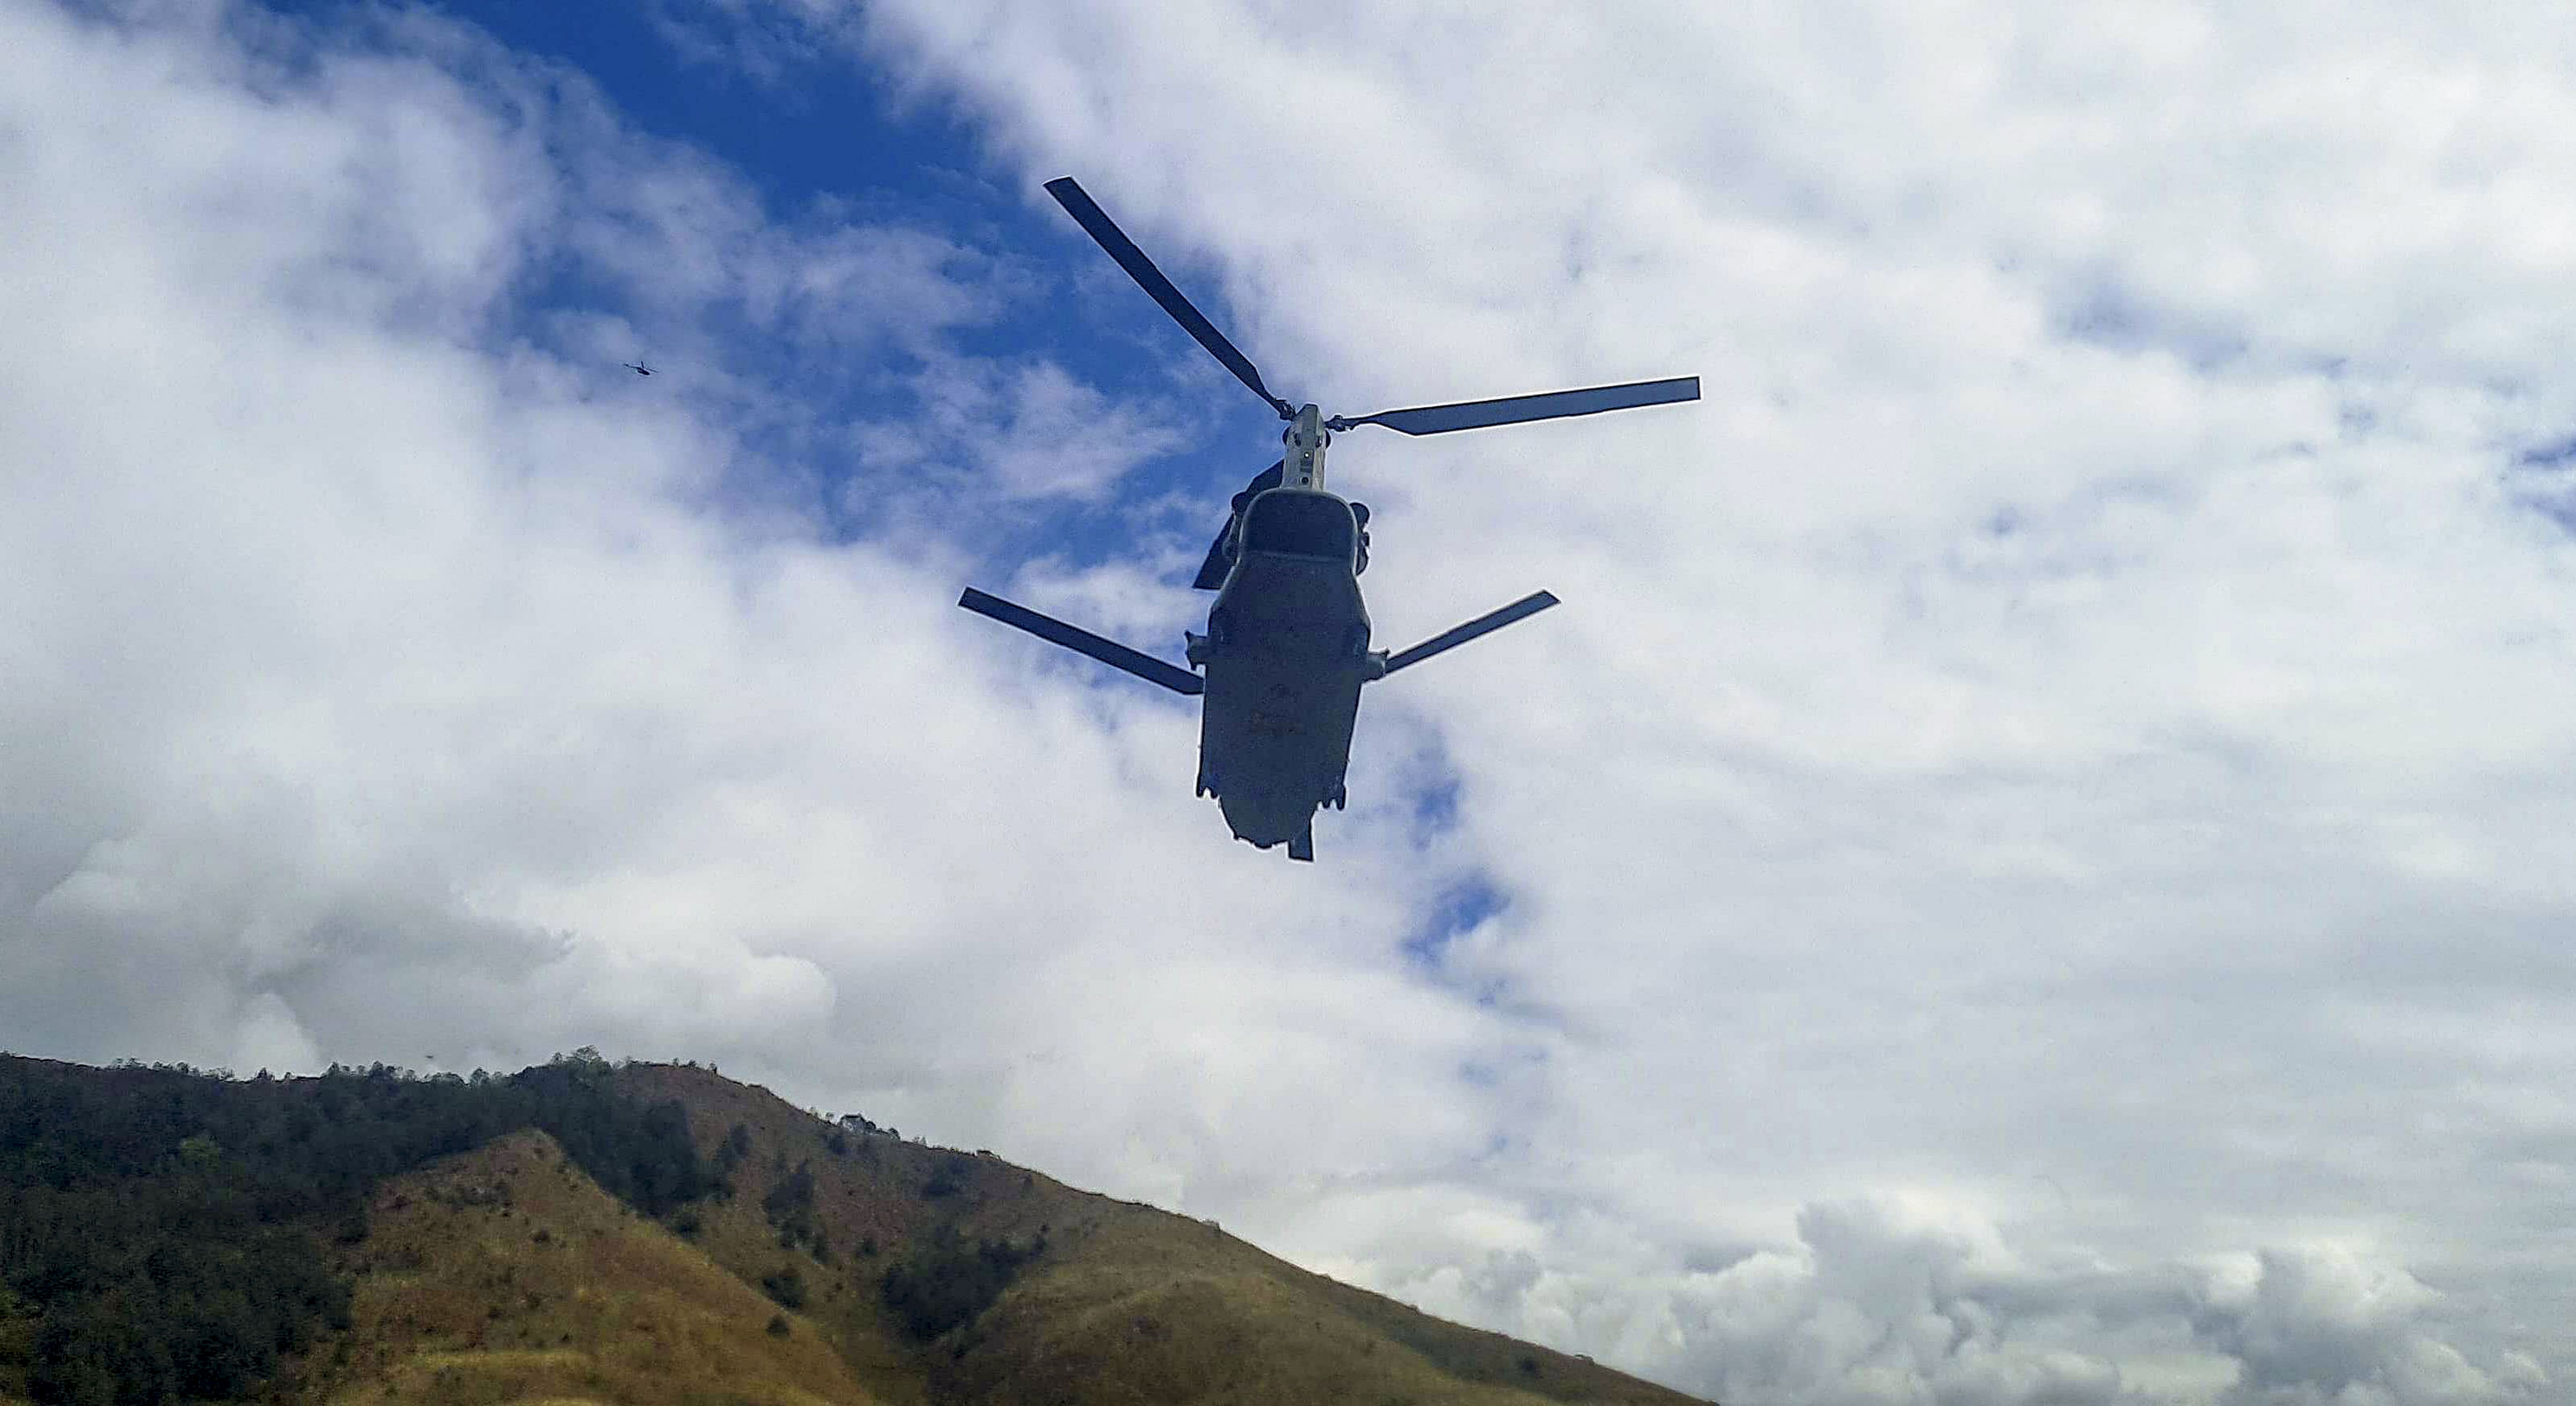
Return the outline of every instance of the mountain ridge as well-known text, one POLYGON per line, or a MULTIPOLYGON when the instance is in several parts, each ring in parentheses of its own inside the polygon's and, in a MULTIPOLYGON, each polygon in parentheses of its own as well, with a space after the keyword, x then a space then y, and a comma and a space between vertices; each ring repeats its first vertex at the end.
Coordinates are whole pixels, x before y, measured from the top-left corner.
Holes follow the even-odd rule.
MULTIPOLYGON (((1281 1260, 1205 1222, 1079 1189, 993 1156, 905 1141, 855 1115, 835 1122, 695 1064, 610 1064, 588 1049, 509 1076, 419 1076, 381 1066, 292 1080, 230 1080, 180 1067, 100 1069, 0 1055, 0 1251, 16 1216, 66 1197, 215 1208, 224 1234, 283 1255, 281 1235, 303 1235, 346 1290, 307 1289, 269 1311, 286 1350, 272 1367, 200 1360, 252 1330, 221 1267, 144 1284, 130 1254, 78 1284, 72 1266, 0 1268, 87 1321, 101 1352, 164 1351, 155 1369, 69 1362, 61 1332, 14 1330, 0 1295, 0 1406, 163 1406, 180 1380, 265 1381, 257 1397, 276 1406, 497 1406, 503 1402, 636 1401, 640 1406, 847 1401, 863 1406, 1364 1401, 1376 1406, 1678 1406, 1696 1399, 1581 1359, 1441 1319, 1281 1260), (217 1326, 121 1348, 113 1305, 144 1303, 217 1326)), ((61 1260, 109 1251, 19 1236, 61 1260)))
POLYGON ((1200 1220, 1074 1188, 998 1157, 912 1143, 881 1132, 852 1132, 762 1090, 692 1066, 636 1064, 616 1076, 639 1096, 680 1100, 702 1148, 718 1146, 735 1125, 750 1133, 754 1152, 735 1167, 737 1207, 765 1200, 803 1164, 813 1168, 817 1216, 836 1255, 868 1235, 900 1234, 908 1244, 944 1225, 977 1241, 1025 1245, 1043 1234, 1048 1249, 976 1320, 940 1336, 950 1356, 929 1371, 941 1400, 1340 1400, 1366 1394, 1375 1378, 1404 1384, 1373 1399, 1669 1405, 1700 1400, 1573 1356, 1433 1317, 1397 1301, 1295 1266, 1200 1220), (1097 1396, 1072 1388, 1066 1376, 1100 1387, 1097 1396), (1294 1394, 1261 1398, 1263 1381, 1294 1394))

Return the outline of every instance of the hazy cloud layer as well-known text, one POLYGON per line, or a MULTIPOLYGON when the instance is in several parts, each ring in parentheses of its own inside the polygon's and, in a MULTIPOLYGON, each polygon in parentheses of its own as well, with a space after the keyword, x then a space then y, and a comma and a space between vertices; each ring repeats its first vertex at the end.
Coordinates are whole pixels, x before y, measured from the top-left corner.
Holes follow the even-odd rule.
MULTIPOLYGON (((627 129, 587 86, 418 13, 321 36, 238 5, 155 3, 102 20, 0 0, 0 268, 0 554, 21 586, 0 603, 0 1046, 306 1068, 329 1058, 505 1064, 572 1045, 713 1059, 789 1093, 1207 1216, 1325 1271, 1738 1403, 2485 1403, 2548 1400, 2572 1375, 2576 919, 2570 437, 2576 435, 2576 43, 2554 6, 2144 8, 2114 17, 2019 5, 1597 8, 728 3, 656 11, 708 63, 844 60, 977 116, 1008 179, 1076 172, 1156 252, 1199 269, 1275 385, 1345 410, 1697 371, 1701 406, 1435 441, 1343 436, 1336 479, 1378 506, 1372 611, 1398 643, 1545 584, 1568 606, 1373 695, 1352 790, 1311 871, 1233 845, 1190 788, 1190 717, 955 612, 983 513, 1099 503, 1187 417, 1063 367, 967 355, 953 336, 1090 269, 1081 245, 1022 251, 759 203, 737 172, 627 129)), ((1146 570, 1035 567, 1013 588, 1154 644, 1192 604, 1146 570)))

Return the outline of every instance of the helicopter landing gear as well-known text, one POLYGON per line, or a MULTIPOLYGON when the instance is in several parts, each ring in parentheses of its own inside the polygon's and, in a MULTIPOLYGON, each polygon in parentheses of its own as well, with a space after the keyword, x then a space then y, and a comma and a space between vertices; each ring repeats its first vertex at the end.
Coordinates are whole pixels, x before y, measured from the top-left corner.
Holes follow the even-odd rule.
POLYGON ((1314 850, 1311 818, 1288 843, 1288 855, 1292 860, 1310 862, 1314 860, 1314 850))

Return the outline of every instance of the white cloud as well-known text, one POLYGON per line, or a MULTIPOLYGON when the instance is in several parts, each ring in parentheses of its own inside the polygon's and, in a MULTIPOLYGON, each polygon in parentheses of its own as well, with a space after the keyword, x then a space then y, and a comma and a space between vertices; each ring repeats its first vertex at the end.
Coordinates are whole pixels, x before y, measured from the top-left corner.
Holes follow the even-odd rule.
POLYGON ((958 358, 943 358, 928 365, 912 384, 917 405, 883 423, 864 425, 855 434, 861 459, 871 474, 890 478, 938 471, 942 487, 972 485, 1003 500, 1039 498, 1099 501, 1111 494, 1126 473, 1140 463, 1182 447, 1181 438, 1162 417, 1145 408, 1119 404, 1050 363, 1005 367, 958 358))
MULTIPOLYGON (((797 412, 737 372, 768 349, 705 336, 702 359, 642 382, 591 339, 602 318, 834 323, 845 340, 946 305, 972 317, 1011 287, 903 232, 774 226, 705 158, 627 135, 581 84, 417 16, 362 36, 320 36, 209 4, 101 23, 18 4, 0 14, 31 75, 6 98, 8 180, 38 215, 8 227, 9 317, 5 549, 22 582, 6 618, 7 1043, 77 1057, 522 1059, 578 1043, 803 1067, 828 1048, 837 1081, 891 1099, 994 1031, 974 1012, 998 973, 1109 941, 1148 966, 1248 888, 1290 930, 1347 880, 1167 879, 1176 849, 1219 876, 1256 861, 1225 848, 1187 789, 1187 721, 1160 702, 1031 666, 954 606, 955 552, 938 538, 832 545, 807 521, 708 513, 708 493, 797 412), (530 268, 576 258, 611 291, 595 311, 524 302, 530 268), (433 210, 471 238, 388 236, 385 203, 433 210)), ((1196 1000, 1177 987, 1106 993, 1102 1008, 1196 1000)), ((1047 378, 1065 405, 1093 393, 1047 378)))
MULTIPOLYGON (((1622 1276, 1546 1269, 1551 1253, 1493 1251, 1479 1267, 1439 1266, 1393 1287, 1428 1308, 1568 1346, 1609 1344, 1731 1404, 1877 1406, 2216 1401, 2235 1406, 2357 1402, 2419 1403, 2536 1401, 2541 1380, 2527 1361, 2486 1372, 2440 1338, 2439 1295, 2379 1257, 2332 1244, 2273 1249, 2212 1264, 2122 1268, 2070 1257, 2046 1264, 1976 1213, 1914 1197, 1810 1204, 1799 1211, 1791 1244, 1740 1254, 1715 1267, 1677 1271, 1638 1254, 1622 1276)), ((1642 1248, 1595 1242, 1585 1248, 1613 1262, 1642 1248)))
MULTIPOLYGON (((936 4, 678 10, 723 54, 729 16, 809 63, 783 16, 866 26, 854 54, 918 94, 961 94, 1020 176, 1074 171, 1292 393, 1345 410, 1697 371, 1701 405, 1437 440, 1342 436, 1335 479, 1379 507, 1370 599, 1382 639, 1405 643, 1543 584, 1568 605, 1372 694, 1352 790, 1311 871, 1232 845, 1188 788, 1188 717, 950 608, 983 516, 1102 504, 1185 417, 1033 362, 976 362, 950 342, 1057 276, 935 229, 851 226, 833 205, 773 212, 710 158, 629 132, 586 86, 421 15, 327 37, 215 3, 152 7, 107 26, 4 0, 0 180, 15 193, 0 286, 0 554, 32 588, 0 595, 0 1043, 71 1057, 506 1063, 574 1045, 713 1059, 789 1092, 1205 1215, 1319 1268, 1736 1402, 2535 1401, 2569 1376, 2569 870, 2573 546, 2545 513, 2571 426, 2567 33, 2551 8, 2161 7, 2119 18, 2011 4, 1561 11, 936 4), (1504 900, 1471 937, 1403 947, 1470 878, 1504 900), (876 455, 858 531, 815 506, 876 455), (564 306, 530 272, 571 259, 604 291, 564 306), (858 382, 913 398, 848 420, 820 406, 858 382)), ((1012 590, 1150 644, 1195 604, 1152 582, 1189 548, 1156 539, 1141 567, 1033 563, 1012 590)))

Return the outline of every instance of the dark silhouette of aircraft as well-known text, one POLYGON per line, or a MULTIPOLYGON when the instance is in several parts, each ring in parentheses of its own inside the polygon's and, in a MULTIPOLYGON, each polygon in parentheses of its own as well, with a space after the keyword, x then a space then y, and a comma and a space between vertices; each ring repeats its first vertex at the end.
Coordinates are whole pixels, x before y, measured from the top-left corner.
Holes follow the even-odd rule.
POLYGON ((643 376, 649 376, 655 374, 649 367, 640 363, 623 363, 626 369, 632 370, 643 376))
POLYGON ((1368 509, 1323 489, 1324 452, 1333 433, 1372 424, 1415 436, 1697 400, 1696 376, 1325 418, 1314 403, 1296 407, 1268 390, 1254 365, 1193 306, 1069 176, 1046 183, 1046 190, 1167 314, 1288 423, 1283 456, 1238 493, 1192 584, 1217 593, 1204 635, 1184 632, 1188 670, 971 587, 960 596, 960 606, 1203 702, 1198 794, 1215 796, 1234 836, 1265 850, 1285 842, 1292 860, 1313 860, 1312 818, 1321 806, 1345 807, 1348 756, 1362 687, 1560 603, 1542 590, 1401 651, 1375 651, 1357 579, 1368 563, 1368 509))

